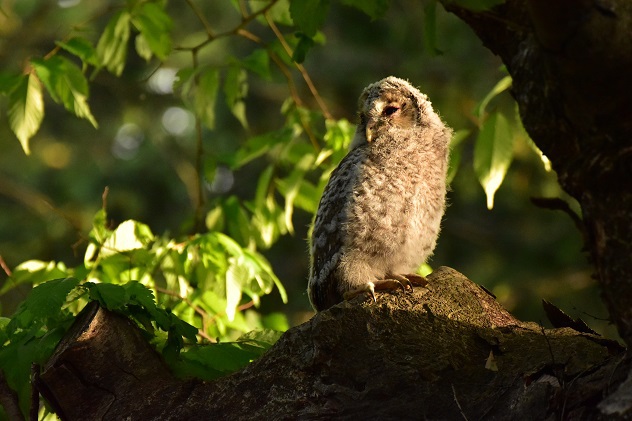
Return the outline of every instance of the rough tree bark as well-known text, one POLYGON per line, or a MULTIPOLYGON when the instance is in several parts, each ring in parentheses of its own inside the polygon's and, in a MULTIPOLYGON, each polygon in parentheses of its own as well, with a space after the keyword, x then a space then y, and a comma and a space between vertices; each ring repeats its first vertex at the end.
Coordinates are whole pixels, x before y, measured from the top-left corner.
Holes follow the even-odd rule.
POLYGON ((524 126, 534 141, 551 161, 562 187, 581 204, 586 242, 606 304, 621 336, 628 345, 632 345, 632 182, 632 47, 632 3, 627 0, 513 0, 488 11, 476 13, 451 5, 449 0, 444 0, 445 7, 471 26, 487 47, 502 59, 513 78, 512 92, 519 106, 524 126))
MULTIPOLYGON (((449 0, 442 0, 446 8, 469 24, 488 48, 502 59, 513 78, 512 92, 519 106, 523 124, 535 142, 551 161, 562 187, 580 203, 585 244, 595 268, 595 273, 611 318, 628 347, 632 346, 632 98, 632 36, 632 3, 627 0, 511 0, 489 11, 475 13, 453 5, 449 0)), ((628 380, 602 407, 606 413, 632 412, 632 372, 628 380)))
MULTIPOLYGON (((378 304, 346 302, 319 314, 305 324, 289 330, 267 354, 244 370, 214 382, 180 381, 169 376, 159 358, 153 357, 130 323, 102 310, 84 317, 68 340, 60 347, 40 378, 40 390, 69 419, 100 417, 107 419, 260 419, 331 418, 364 419, 423 418, 446 419, 590 419, 632 415, 632 377, 625 380, 631 364, 617 343, 567 328, 548 330, 517 321, 496 304, 485 292, 454 271, 442 268, 430 277, 429 287, 407 295, 381 295, 378 304), (129 336, 123 343, 111 341, 129 336)), ((487 47, 503 60, 513 78, 513 94, 518 103, 525 128, 555 166, 561 186, 580 203, 586 247, 595 266, 604 299, 625 343, 632 346, 632 95, 632 3, 627 0, 511 0, 489 11, 472 12, 442 0, 446 7, 471 26, 487 47)))
POLYGON ((94 306, 82 313, 41 374, 37 386, 65 420, 98 419, 162 420, 209 419, 462 419, 591 419, 599 416, 595 406, 611 386, 615 387, 622 381, 625 370, 624 350, 617 342, 567 328, 545 330, 536 324, 519 322, 507 312, 484 290, 453 269, 442 267, 430 276, 427 288, 419 288, 412 294, 381 294, 375 304, 361 297, 340 304, 318 314, 307 323, 291 329, 262 357, 244 369, 214 382, 174 379, 168 372, 157 354, 145 341, 138 328, 125 318, 94 306))

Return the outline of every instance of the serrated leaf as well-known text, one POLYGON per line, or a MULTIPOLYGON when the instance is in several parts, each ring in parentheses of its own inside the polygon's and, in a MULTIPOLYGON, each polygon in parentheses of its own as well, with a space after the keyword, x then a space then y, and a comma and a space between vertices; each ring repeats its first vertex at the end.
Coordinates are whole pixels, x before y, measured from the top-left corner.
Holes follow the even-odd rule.
POLYGON ((165 60, 171 51, 171 39, 169 32, 172 26, 172 21, 162 8, 155 3, 151 3, 147 2, 142 4, 135 12, 130 20, 142 36, 142 41, 137 41, 137 51, 140 42, 141 46, 140 56, 148 60, 151 58, 151 54, 147 55, 147 50, 144 46, 148 47, 149 51, 161 60, 165 60))
POLYGON ((95 48, 93 46, 90 41, 82 37, 73 37, 66 41, 56 41, 56 45, 81 59, 84 64, 89 64, 97 67, 99 64, 95 48))
POLYGON ((342 0, 342 3, 360 10, 369 16, 373 19, 377 19, 381 17, 385 14, 387 10, 390 5, 390 0, 342 0))
POLYGON ((101 305, 109 310, 118 310, 128 303, 128 298, 125 288, 120 285, 105 283, 96 284, 94 283, 87 283, 85 284, 89 289, 89 295, 92 300, 96 300, 101 305))
POLYGON ((486 107, 493 98, 512 86, 512 80, 511 76, 506 76, 497 83, 481 102, 475 110, 475 114, 480 118, 484 117, 486 111, 486 107))
POLYGON ((289 8, 292 19, 295 25, 303 31, 307 37, 313 37, 324 22, 330 6, 329 0, 290 0, 290 6, 289 8))
POLYGON ((500 186, 502 182, 513 157, 513 134, 506 118, 501 113, 495 113, 490 115, 481 128, 477 137, 474 152, 474 168, 479 180, 485 191, 487 198, 487 206, 489 210, 493 208, 495 193, 500 186))
POLYGON ((24 151, 27 155, 30 154, 29 141, 35 133, 39 130, 44 114, 44 106, 41 85, 35 73, 20 77, 19 81, 9 95, 8 102, 8 114, 10 126, 22 145, 24 151))
POLYGON ((227 106, 235 117, 239 120, 243 127, 247 129, 248 127, 245 110, 245 104, 244 99, 246 98, 248 90, 247 73, 243 68, 234 65, 229 67, 224 82, 224 92, 227 106))
POLYGON ((63 306, 69 293, 79 284, 79 280, 74 278, 62 278, 45 282, 33 288, 26 300, 22 302, 12 319, 7 330, 11 332, 18 328, 27 329, 33 326, 41 326, 47 318, 55 317, 55 315, 60 313, 63 306))
POLYGON ((106 67, 109 71, 118 76, 121 75, 125 65, 127 50, 127 44, 129 40, 130 32, 130 22, 131 18, 130 13, 124 10, 117 13, 111 18, 97 44, 96 53, 102 66, 106 67))
POLYGON ((46 60, 36 59, 32 59, 31 63, 35 69, 40 79, 55 102, 60 103, 69 111, 73 113, 78 117, 87 119, 96 128, 99 126, 93 116, 87 103, 88 92, 89 90, 87 81, 80 69, 66 58, 56 55, 46 60))

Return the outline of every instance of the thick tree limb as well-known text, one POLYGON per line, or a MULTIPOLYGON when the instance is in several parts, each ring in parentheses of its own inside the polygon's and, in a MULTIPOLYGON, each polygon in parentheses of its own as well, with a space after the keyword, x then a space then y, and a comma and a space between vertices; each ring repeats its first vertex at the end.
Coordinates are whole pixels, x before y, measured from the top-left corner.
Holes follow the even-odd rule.
POLYGON ((552 162, 562 187, 579 201, 582 209, 584 229, 587 235, 586 249, 590 251, 605 301, 622 337, 628 345, 632 345, 632 205, 632 98, 632 36, 632 3, 627 0, 561 0, 552 2, 543 0, 510 0, 490 11, 476 13, 457 7, 445 0, 446 7, 470 25, 488 48, 501 57, 513 78, 512 92, 518 104, 524 125, 534 141, 552 162))
POLYGON ((566 328, 545 330, 536 324, 519 322, 495 302, 492 296, 457 272, 448 268, 440 268, 430 276, 428 288, 418 288, 413 294, 379 295, 377 304, 358 298, 317 314, 309 322, 289 330, 263 357, 237 373, 209 383, 192 380, 179 381, 170 376, 158 356, 144 340, 138 329, 124 318, 101 309, 85 312, 42 372, 40 388, 65 419, 288 419, 461 419, 464 414, 469 419, 534 419, 591 417, 597 414, 596 405, 609 390, 620 383, 627 368, 622 349, 616 342, 566 328))

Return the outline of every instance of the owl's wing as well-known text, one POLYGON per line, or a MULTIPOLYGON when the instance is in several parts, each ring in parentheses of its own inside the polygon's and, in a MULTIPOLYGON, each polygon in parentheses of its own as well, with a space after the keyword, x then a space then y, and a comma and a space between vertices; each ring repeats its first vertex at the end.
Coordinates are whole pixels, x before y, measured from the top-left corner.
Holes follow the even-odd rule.
POLYGON ((324 284, 338 264, 340 258, 346 232, 347 211, 346 207, 353 197, 353 187, 356 181, 360 163, 363 154, 360 148, 356 148, 347 155, 333 172, 321 198, 314 225, 312 236, 311 253, 312 261, 310 279, 310 284, 324 284))

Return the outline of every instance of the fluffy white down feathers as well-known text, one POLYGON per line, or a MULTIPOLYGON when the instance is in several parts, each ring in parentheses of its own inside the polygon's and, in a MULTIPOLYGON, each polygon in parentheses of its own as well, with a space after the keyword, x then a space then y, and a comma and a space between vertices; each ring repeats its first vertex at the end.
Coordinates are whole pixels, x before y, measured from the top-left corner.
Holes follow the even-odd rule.
POLYGON ((413 272, 431 255, 435 247, 445 206, 447 163, 452 132, 434 111, 427 97, 406 81, 393 77, 389 77, 366 87, 359 99, 359 123, 348 154, 333 172, 322 196, 316 216, 310 246, 311 262, 308 289, 310 301, 318 312, 342 301, 346 292, 365 288, 368 284, 403 275, 413 272))

